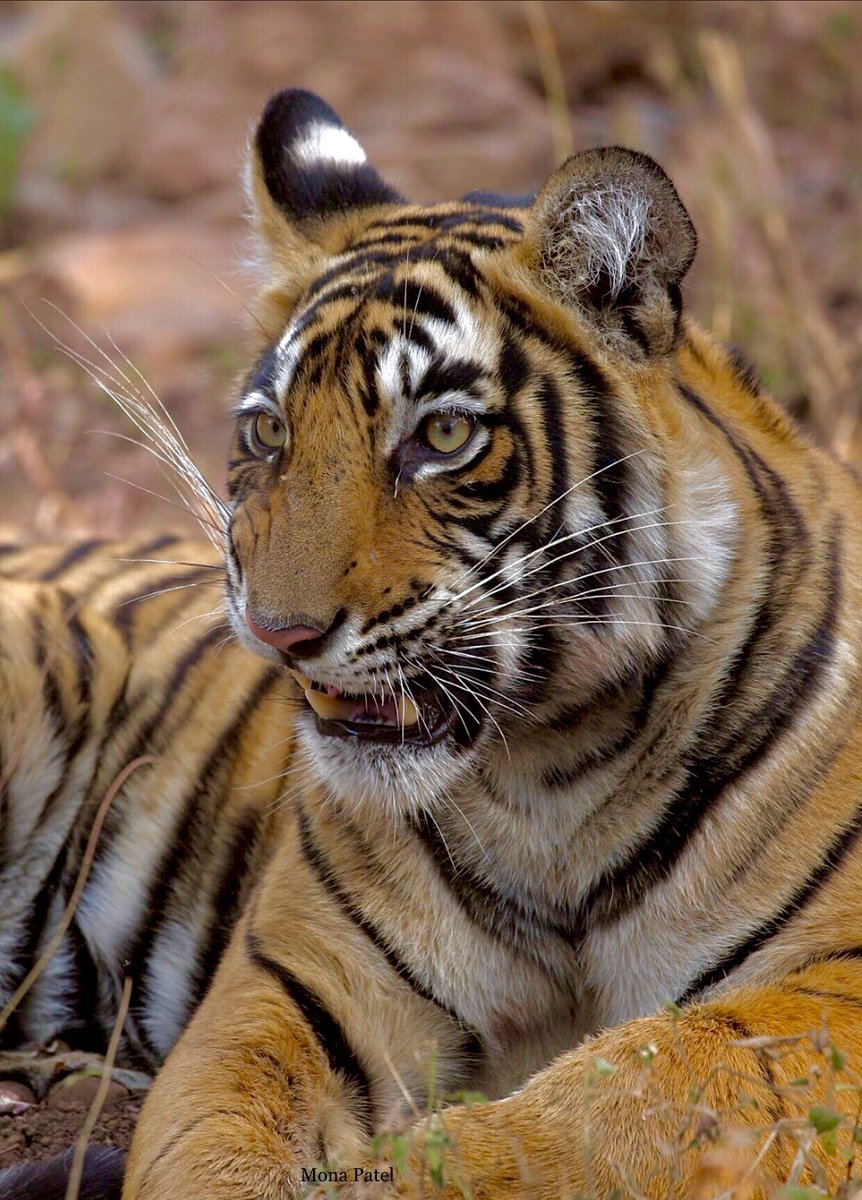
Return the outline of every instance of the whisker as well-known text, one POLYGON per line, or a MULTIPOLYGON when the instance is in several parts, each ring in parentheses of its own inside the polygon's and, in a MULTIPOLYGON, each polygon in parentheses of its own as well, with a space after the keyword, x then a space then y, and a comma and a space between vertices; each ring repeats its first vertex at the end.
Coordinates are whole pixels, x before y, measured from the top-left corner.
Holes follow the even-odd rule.
MULTIPOLYGON (((123 563, 140 564, 151 564, 173 566, 181 566, 204 570, 213 570, 224 574, 224 565, 210 564, 180 560, 172 560, 145 558, 136 558, 118 557, 115 561, 123 563)), ((114 475, 113 478, 119 478, 114 475)))
MULTIPOLYGON (((501 674, 498 668, 480 665, 476 665, 473 661, 468 662, 464 660, 474 660, 479 663, 489 662, 487 658, 464 651, 429 646, 430 650, 436 654, 444 653, 457 660, 463 670, 471 673, 478 673, 496 678, 501 674)), ((534 672, 527 672, 523 667, 515 667, 512 674, 528 682, 534 682, 539 681, 541 677, 534 672)), ((441 666, 447 665, 441 662, 441 666)))
POLYGON ((470 736, 471 732, 463 714, 466 711, 458 701, 445 686, 428 667, 427 664, 420 664, 425 671, 440 688, 449 699, 468 737, 470 736))
MULTIPOLYGON (((225 611, 220 607, 205 613, 195 614, 187 618, 167 631, 166 636, 171 636, 187 625, 198 620, 210 619, 225 611)), ((220 630, 222 628, 229 629, 230 627, 226 620, 213 626, 213 632, 220 630)))
POLYGON ((181 256, 185 257, 211 275, 213 279, 238 301, 241 306, 256 325, 268 343, 272 342, 276 335, 269 332, 252 309, 242 298, 237 291, 233 288, 216 272, 206 264, 184 251, 177 251, 181 256))
POLYGON ((194 581, 155 590, 138 596, 132 597, 117 606, 119 608, 125 607, 126 605, 139 602, 157 596, 191 588, 221 586, 220 581, 210 581, 194 581))
POLYGON ((67 343, 31 312, 31 317, 53 340, 57 347, 88 374, 97 387, 112 399, 147 440, 148 445, 127 439, 146 450, 170 471, 170 481, 183 503, 200 522, 217 549, 221 547, 208 531, 207 525, 223 536, 229 510, 192 460, 187 443, 169 412, 143 374, 120 349, 106 329, 105 334, 114 350, 143 384, 153 400, 148 398, 115 360, 66 313, 52 302, 45 300, 47 306, 65 320, 110 369, 104 367, 67 343))
MULTIPOLYGON (((654 522, 639 526, 631 527, 624 529, 617 529, 583 545, 579 545, 541 564, 526 572, 517 582, 521 583, 535 574, 546 571, 557 564, 587 551, 603 545, 608 542, 627 535, 657 528, 666 528, 684 524, 690 524, 691 522, 683 520, 682 521, 654 522)), ((559 542, 569 541, 593 530, 589 529, 561 538, 559 542)), ((489 598, 508 585, 504 583, 486 594, 485 598, 489 598)), ((553 543, 547 547, 539 548, 543 552, 552 547, 553 543)), ((593 528, 598 529, 606 527, 609 522, 593 528)), ((481 581, 473 587, 480 587, 483 581, 481 581)), ((480 602, 483 597, 479 597, 474 603, 480 602)), ((569 581, 557 581, 563 585, 569 581)), ((651 515, 650 513, 636 515, 638 516, 651 515)))
POLYGON ((472 695, 479 701, 481 696, 499 705, 500 708, 514 716, 531 716, 530 710, 505 694, 482 683, 460 676, 456 672, 442 664, 438 664, 438 668, 446 673, 448 679, 452 685, 472 695))
POLYGON ((484 858, 490 865, 492 861, 474 827, 461 808, 454 799, 449 792, 441 792, 439 795, 445 802, 455 810, 462 819, 472 835, 484 858))
MULTIPOLYGON (((678 562, 692 562, 697 560, 691 557, 674 557, 656 560, 648 560, 632 563, 618 564, 589 573, 577 581, 567 580, 556 582, 526 595, 517 597, 510 601, 502 603, 489 611, 497 611, 517 603, 523 603, 557 587, 564 586, 570 587, 581 581, 620 570, 632 569, 638 567, 668 564, 678 562)), ((481 623, 494 623, 514 617, 515 613, 507 613, 502 616, 483 618, 481 623)), ((626 581, 623 586, 635 586, 637 581, 626 581)), ((518 611, 527 612, 537 611, 542 605, 533 608, 518 611)), ((578 596, 570 596, 563 599, 574 600, 578 596)), ((477 618, 469 617, 467 621, 472 621, 477 618)))
MULTIPOLYGON (((539 546, 521 556, 511 564, 500 568, 485 579, 479 580, 463 591, 451 597, 448 603, 459 601, 479 588, 486 587, 493 580, 509 571, 513 571, 520 565, 540 555, 544 555, 556 546, 612 526, 658 514, 663 509, 657 509, 608 520, 604 520, 591 526, 582 528, 539 546)), ((486 594, 492 594, 508 585, 508 579, 486 594)), ((544 562, 536 570, 545 570, 552 563, 544 562)), ((590 543, 585 549, 599 544, 602 539, 597 539, 594 543, 590 543)), ((618 532, 617 536, 633 531, 623 530, 618 532)), ((528 572, 522 578, 529 576, 528 572)))
POLYGON ((570 495, 580 487, 607 471, 647 452, 643 449, 635 451, 599 468, 587 476, 578 481, 545 505, 538 513, 526 520, 489 551, 487 555, 472 567, 462 576, 456 578, 455 583, 460 578, 467 578, 503 549, 510 541, 516 537, 553 507, 570 495))
MULTIPOLYGON (((506 749, 507 757, 510 757, 508 742, 502 729, 483 701, 481 697, 466 687, 450 680, 451 685, 469 693, 479 705, 496 728, 506 749)), ((436 681, 439 687, 445 687, 437 677, 436 681)))
MULTIPOLYGON (((124 477, 119 476, 111 472, 105 472, 106 476, 147 494, 167 504, 177 508, 191 516, 202 525, 208 526, 216 532, 222 532, 221 528, 184 504, 158 493, 124 477)), ((140 445, 135 440, 121 434, 108 431, 100 431, 109 436, 113 436, 140 445)), ((221 544, 209 538, 215 548, 221 552, 221 544)), ((150 450, 145 446, 141 446, 145 450, 150 450)))
MULTIPOLYGON (((636 580, 627 580, 612 584, 607 584, 601 587, 568 593, 552 598, 547 605, 574 603, 589 599, 635 599, 647 602, 680 605, 690 607, 694 602, 682 598, 672 597, 659 597, 656 592, 620 591, 621 588, 633 588, 639 586, 636 580)), ((506 603, 492 607, 485 612, 479 612, 458 624, 464 627, 475 627, 486 623, 492 614, 508 606, 506 603)), ((515 618, 536 611, 543 606, 539 605, 529 609, 517 610, 505 616, 515 618)), ((537 596, 555 589, 560 584, 551 584, 532 595, 537 596)), ((685 580, 665 579, 661 583, 689 582, 685 580)), ((572 586, 572 581, 567 581, 568 586, 572 586)), ((516 599, 507 603, 517 603, 516 599)))

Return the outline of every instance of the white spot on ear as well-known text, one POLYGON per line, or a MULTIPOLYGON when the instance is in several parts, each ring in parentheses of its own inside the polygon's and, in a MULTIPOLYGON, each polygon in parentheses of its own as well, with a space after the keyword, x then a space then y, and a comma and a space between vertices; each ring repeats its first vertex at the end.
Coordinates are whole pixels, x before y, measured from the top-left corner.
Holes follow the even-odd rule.
POLYGON ((309 128, 299 140, 291 146, 289 152, 291 157, 305 166, 312 166, 319 162, 349 165, 366 163, 366 154, 360 145, 346 129, 336 126, 324 124, 319 124, 309 128))

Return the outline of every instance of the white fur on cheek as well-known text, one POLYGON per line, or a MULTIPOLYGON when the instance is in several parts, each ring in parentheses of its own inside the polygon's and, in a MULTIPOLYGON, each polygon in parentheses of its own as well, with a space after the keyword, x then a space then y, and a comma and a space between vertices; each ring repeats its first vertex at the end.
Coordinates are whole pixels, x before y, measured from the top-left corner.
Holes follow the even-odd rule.
POLYGON ((362 148, 347 130, 333 125, 317 125, 310 128, 299 141, 293 144, 289 149, 290 157, 308 166, 321 162, 348 164, 361 164, 366 162, 366 155, 362 148))

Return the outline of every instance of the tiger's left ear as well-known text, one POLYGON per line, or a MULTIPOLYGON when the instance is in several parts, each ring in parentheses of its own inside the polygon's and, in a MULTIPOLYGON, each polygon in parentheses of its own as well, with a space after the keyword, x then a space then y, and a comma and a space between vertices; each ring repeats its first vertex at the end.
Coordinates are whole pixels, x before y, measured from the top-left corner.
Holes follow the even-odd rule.
POLYGON ((369 207, 402 202, 398 193, 384 182, 368 162, 363 148, 324 101, 308 91, 289 89, 274 95, 265 107, 254 134, 247 167, 247 188, 252 205, 254 223, 269 262, 283 286, 306 265, 345 248, 360 226, 360 217, 369 207))
POLYGON ((526 224, 524 244, 530 271, 557 302, 577 308, 582 316, 598 327, 604 339, 636 358, 669 353, 675 344, 681 313, 680 283, 693 260, 697 241, 694 227, 669 177, 650 157, 637 152, 613 146, 573 155, 555 173, 539 194, 526 224))

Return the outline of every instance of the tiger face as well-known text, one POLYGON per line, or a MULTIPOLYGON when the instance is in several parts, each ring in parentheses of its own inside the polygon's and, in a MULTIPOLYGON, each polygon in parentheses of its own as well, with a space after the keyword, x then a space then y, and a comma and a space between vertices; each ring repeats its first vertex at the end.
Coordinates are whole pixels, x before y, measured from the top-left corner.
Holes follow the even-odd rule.
POLYGON ((360 146, 326 105, 306 92, 284 92, 268 104, 255 135, 248 182, 269 276, 258 311, 268 339, 241 390, 229 468, 228 611, 243 643, 292 670, 305 696, 300 732, 318 775, 341 799, 417 807, 442 796, 467 767, 529 751, 530 740, 657 658, 686 631, 673 606, 685 603, 689 621, 707 613, 720 586, 722 553, 713 546, 708 570, 682 571, 705 535, 691 526, 700 509, 713 520, 720 480, 668 468, 661 446, 661 392, 680 327, 679 283, 694 254, 694 230, 671 184, 652 160, 625 150, 594 151, 569 159, 529 206, 479 194, 435 208, 409 206, 372 170, 360 146))

